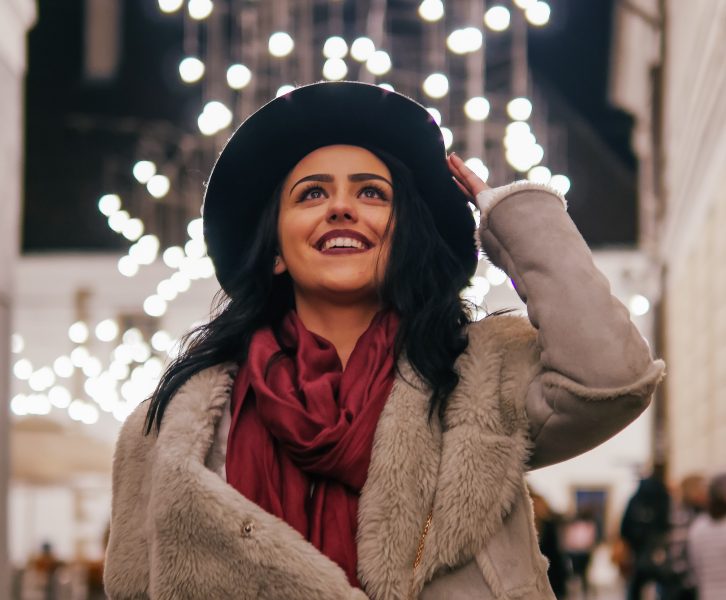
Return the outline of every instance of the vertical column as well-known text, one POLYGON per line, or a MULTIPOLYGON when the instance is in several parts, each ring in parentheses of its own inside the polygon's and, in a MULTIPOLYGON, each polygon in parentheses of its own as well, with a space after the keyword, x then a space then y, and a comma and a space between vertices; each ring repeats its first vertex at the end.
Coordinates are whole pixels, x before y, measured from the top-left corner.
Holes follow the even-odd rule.
POLYGON ((10 598, 10 577, 8 543, 8 498, 10 470, 9 443, 9 400, 11 315, 13 292, 13 267, 18 255, 23 155, 22 133, 23 117, 23 79, 26 66, 26 34, 35 18, 35 3, 31 0, 3 0, 0 4, 0 152, 4 159, 0 163, 0 177, 4 184, 3 200, 0 204, 0 287, 0 533, 0 598, 10 598))
MULTIPOLYGON (((211 101, 217 101, 229 107, 232 94, 226 83, 226 69, 228 65, 228 54, 227 49, 229 44, 227 23, 228 15, 228 7, 226 3, 217 3, 211 14, 204 20, 203 31, 205 51, 205 58, 206 72, 202 81, 203 89, 203 102, 204 106, 211 101)), ((210 136, 210 140, 214 145, 214 155, 220 152, 226 141, 228 132, 221 133, 210 136)))
POLYGON ((442 120, 441 124, 451 128, 450 115, 445 106, 446 97, 435 100, 435 101, 422 93, 421 87, 426 78, 433 73, 448 73, 446 68, 447 52, 445 38, 447 14, 454 10, 454 2, 446 6, 446 10, 443 16, 433 22, 426 20, 422 23, 421 48, 421 67, 422 75, 421 79, 417 84, 419 93, 425 106, 436 108, 441 114, 442 120))
POLYGON ((206 21, 206 67, 207 71, 204 78, 206 96, 203 101, 217 100, 228 106, 231 95, 230 90, 226 83, 226 70, 228 66, 228 49, 229 45, 228 32, 228 6, 224 3, 216 3, 214 9, 206 21))
MULTIPOLYGON (((467 55, 466 60, 467 77, 466 84, 466 99, 478 96, 484 96, 485 48, 487 43, 485 38, 480 51, 472 52, 467 55)), ((478 157, 486 164, 484 128, 484 121, 474 121, 467 118, 465 127, 466 137, 466 149, 467 157, 478 157)), ((470 0, 469 5, 468 18, 469 26, 483 28, 483 18, 485 10, 485 3, 480 0, 470 0)))
MULTIPOLYGON (((81 288, 76 290, 74 297, 75 317, 75 322, 83 322, 89 327, 89 331, 91 331, 88 306, 91 295, 90 289, 86 288, 81 288)), ((84 398, 85 394, 84 387, 85 377, 83 373, 80 369, 74 369, 71 391, 73 398, 84 398)), ((74 345, 74 348, 85 344, 87 349, 90 345, 91 337, 89 334, 89 340, 80 344, 74 345)))
MULTIPOLYGON (((298 0, 295 4, 297 11, 297 16, 296 23, 298 24, 295 34, 296 44, 299 39, 298 54, 298 72, 297 76, 301 82, 306 84, 311 83, 320 79, 319 73, 315 71, 314 40, 313 32, 314 30, 314 23, 313 14, 314 4, 313 0, 298 0)), ((343 35, 342 27, 340 31, 337 35, 343 35)))
POLYGON ((246 2, 239 5, 239 11, 238 15, 241 47, 240 52, 242 63, 250 69, 252 76, 248 85, 240 92, 238 104, 238 114, 240 121, 246 119, 255 109, 257 105, 257 96, 261 73, 258 62, 259 53, 263 51, 261 33, 258 24, 258 17, 259 7, 251 6, 246 2))
MULTIPOLYGON (((391 49, 383 45, 386 43, 385 26, 386 6, 386 0, 370 0, 370 5, 366 23, 366 34, 374 43, 376 50, 385 49, 390 55, 391 49)), ((371 83, 375 82, 376 76, 371 73, 365 68, 361 68, 360 73, 359 80, 364 82, 371 83)))
POLYGON ((512 67, 511 80, 511 97, 527 96, 528 80, 527 37, 527 24, 524 16, 520 10, 514 9, 512 12, 511 29, 512 27, 511 63, 512 67))
POLYGON ((195 57, 203 61, 206 61, 206 55, 201 55, 198 33, 198 21, 190 17, 186 11, 182 11, 183 25, 183 47, 185 56, 195 57))
POLYGON ((116 76, 120 62, 121 52, 121 6, 119 0, 85 0, 85 6, 84 42, 85 48, 83 57, 84 65, 84 75, 87 79, 95 81, 107 81, 112 79, 116 76))
MULTIPOLYGON (((287 0, 272 0, 271 6, 272 12, 271 18, 272 22, 273 30, 267 33, 268 36, 274 31, 282 31, 292 35, 290 24, 289 5, 287 0)), ((275 82, 273 74, 273 89, 276 90, 279 85, 287 84, 294 85, 293 81, 292 70, 290 67, 291 55, 283 57, 276 57, 274 61, 278 67, 274 70, 278 74, 278 78, 275 82)), ((300 52, 300 48, 296 46, 292 53, 300 52)), ((293 38, 296 45, 300 43, 293 38)))

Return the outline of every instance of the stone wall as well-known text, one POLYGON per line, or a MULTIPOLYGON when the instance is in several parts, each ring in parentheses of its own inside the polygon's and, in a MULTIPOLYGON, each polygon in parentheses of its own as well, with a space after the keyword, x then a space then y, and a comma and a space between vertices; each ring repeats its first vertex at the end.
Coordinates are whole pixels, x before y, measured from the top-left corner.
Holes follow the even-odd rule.
POLYGON ((723 64, 726 48, 723 30, 726 19, 726 2, 705 0, 685 3, 672 0, 668 2, 666 38, 664 125, 666 212, 660 235, 660 252, 666 266, 665 290, 666 306, 665 328, 669 374, 667 381, 669 439, 671 472, 677 479, 691 471, 726 470, 726 233, 726 134, 722 125, 726 120, 726 71, 723 64))
POLYGON ((10 330, 13 290, 13 266, 18 253, 18 241, 22 172, 23 80, 26 63, 26 34, 35 16, 35 3, 31 0, 4 0, 0 4, 0 155, 3 159, 0 163, 0 179, 3 183, 2 201, 0 201, 0 597, 6 598, 10 596, 7 543, 7 497, 9 472, 8 431, 9 427, 8 412, 10 345, 10 330))
POLYGON ((684 251, 684 255, 667 279, 666 290, 666 327, 668 371, 667 385, 668 399, 668 431, 671 473, 678 478, 691 472, 726 470, 726 192, 726 173, 723 162, 720 169, 721 184, 713 190, 697 235, 684 251))
POLYGON ((726 2, 719 0, 665 1, 665 14, 661 14, 656 0, 639 0, 617 5, 610 91, 613 101, 633 114, 636 120, 634 146, 640 161, 641 242, 662 274, 661 288, 664 304, 661 327, 663 353, 669 367, 665 388, 665 432, 670 476, 675 481, 694 471, 709 473, 726 469, 726 233, 726 134, 722 125, 726 120, 726 70, 722 64, 726 51, 726 2))

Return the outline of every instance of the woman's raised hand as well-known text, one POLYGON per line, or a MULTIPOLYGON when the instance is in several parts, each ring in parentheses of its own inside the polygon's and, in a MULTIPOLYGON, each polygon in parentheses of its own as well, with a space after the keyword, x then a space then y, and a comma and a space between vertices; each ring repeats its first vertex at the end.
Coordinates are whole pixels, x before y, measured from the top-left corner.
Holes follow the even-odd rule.
POLYGON ((466 166, 463 160, 455 153, 451 153, 447 158, 447 163, 455 182, 464 194, 469 198, 471 202, 477 205, 476 196, 480 192, 490 188, 487 184, 470 169, 466 166))

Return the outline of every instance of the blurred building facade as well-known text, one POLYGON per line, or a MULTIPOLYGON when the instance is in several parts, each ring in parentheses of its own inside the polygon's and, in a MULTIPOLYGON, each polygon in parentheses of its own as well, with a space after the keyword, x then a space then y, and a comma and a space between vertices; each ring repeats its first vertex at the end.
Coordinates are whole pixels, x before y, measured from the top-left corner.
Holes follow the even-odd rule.
MULTIPOLYGON (((45 404, 29 381, 14 377, 11 404, 13 420, 10 441, 13 456, 9 494, 9 513, 10 561, 17 568, 21 568, 43 543, 50 543, 59 559, 68 562, 101 561, 104 553, 104 534, 110 518, 112 452, 118 432, 128 410, 133 409, 145 397, 141 391, 124 389, 124 395, 134 400, 126 411, 112 410, 113 393, 104 389, 89 396, 91 377, 78 368, 61 369, 55 375, 54 385, 45 391, 45 404), (98 397, 103 407, 93 401, 81 404, 80 399, 98 397), (24 409, 18 398, 30 397, 34 398, 24 409), (87 413, 92 405, 96 408, 90 418, 87 413), (57 394, 62 389, 70 395, 57 394)), ((14 331, 23 331, 23 350, 14 353, 14 364, 27 359, 36 370, 60 364, 59 357, 75 356, 73 350, 82 346, 85 355, 107 363, 113 359, 114 351, 125 341, 124 349, 135 347, 143 353, 125 363, 127 372, 143 366, 159 368, 168 353, 153 348, 143 333, 150 319, 141 308, 145 297, 170 270, 160 261, 142 268, 130 285, 116 268, 120 255, 107 253, 54 253, 49 255, 21 257, 16 267, 14 331), (68 338, 68 325, 81 318, 92 324, 111 318, 126 326, 112 339, 105 335, 100 340, 92 330, 81 346, 68 338), (46 283, 51 280, 55 281, 51 302, 46 283)), ((164 329, 177 338, 193 324, 206 318, 216 287, 210 279, 197 282, 175 301, 174 309, 154 323, 155 329, 164 329)))
MULTIPOLYGON (((544 153, 531 176, 544 180, 559 173, 579 182, 568 191, 571 215, 591 246, 636 243, 634 169, 605 144, 600 133, 571 107, 576 99, 586 95, 589 80, 604 79, 605 68, 584 67, 575 93, 565 96, 542 65, 547 48, 558 37, 577 37, 562 29, 575 12, 584 13, 587 26, 608 20, 608 0, 586 10, 576 0, 564 0, 552 12, 551 24, 533 26, 516 4, 508 3, 501 31, 481 26, 481 11, 495 3, 451 2, 438 20, 428 22, 420 16, 418 3, 405 0, 270 2, 220 0, 206 19, 194 20, 185 8, 166 15, 153 0, 116 0, 40 0, 40 19, 31 34, 31 71, 28 83, 28 165, 23 247, 27 251, 123 249, 125 240, 111 232, 95 207, 100 194, 113 191, 123 198, 123 209, 144 222, 148 231, 158 236, 163 246, 185 243, 184 224, 198 215, 204 180, 215 157, 235 125, 276 94, 284 84, 304 84, 322 79, 329 60, 323 51, 330 39, 350 46, 344 57, 348 79, 388 84, 437 111, 451 149, 485 167, 493 186, 529 175, 533 169, 516 170, 511 163, 518 153, 506 151, 501 142, 512 125, 511 148, 525 148, 524 155, 544 153), (152 200, 146 187, 130 175, 136 161, 151 161, 170 186, 164 195, 152 200), (475 51, 458 54, 447 48, 447 36, 467 25, 479 25, 486 41, 475 51), (210 102, 233 117, 218 132, 201 132, 210 102), (384 73, 358 55, 361 40, 367 40, 392 63, 384 73), (268 49, 272 31, 288 31, 295 48, 285 56, 273 56, 268 49), (448 89, 441 98, 425 94, 421 86, 434 71, 447 76, 448 89), (531 114, 518 125, 508 112, 509 102, 519 96, 530 100, 531 114), (192 57, 204 65, 201 78, 184 82, 180 72, 192 57), (232 67, 249 74, 243 79, 227 78, 232 67), (467 115, 465 105, 473 98, 476 111, 476 120, 467 115), (33 176, 40 168, 46 176, 33 176)), ((601 52, 593 46, 583 56, 601 52)), ((607 130, 626 129, 622 123, 607 130)))
POLYGON ((675 481, 694 471, 712 472, 726 468, 726 234, 726 143, 723 125, 726 121, 726 70, 723 63, 726 56, 726 3, 722 0, 631 0, 617 5, 611 88, 612 100, 635 116, 634 147, 639 158, 640 224, 642 246, 661 271, 660 343, 668 369, 661 413, 657 417, 659 442, 657 449, 668 462, 670 475, 675 481))
POLYGON ((7 539, 7 497, 9 473, 9 460, 8 443, 9 419, 8 412, 9 402, 11 313, 13 309, 13 267, 19 251, 19 235, 23 152, 22 129, 24 114, 24 81, 26 66, 26 34, 35 17, 35 3, 31 0, 6 0, 0 4, 0 150, 4 159, 0 162, 0 178, 3 183, 3 193, 0 205, 0 597, 9 597, 9 581, 7 539))

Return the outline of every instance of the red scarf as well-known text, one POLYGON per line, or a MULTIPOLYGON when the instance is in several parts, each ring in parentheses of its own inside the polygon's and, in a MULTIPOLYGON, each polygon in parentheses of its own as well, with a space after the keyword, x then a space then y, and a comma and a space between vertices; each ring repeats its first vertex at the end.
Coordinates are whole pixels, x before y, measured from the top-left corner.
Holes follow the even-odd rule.
POLYGON ((277 355, 280 348, 270 328, 261 329, 253 335, 247 360, 238 373, 232 393, 232 418, 226 457, 227 480, 235 489, 267 511, 286 521, 323 553, 343 568, 351 584, 358 585, 356 573, 357 556, 356 547, 358 497, 367 477, 375 429, 393 383, 395 366, 393 349, 398 320, 393 313, 378 313, 358 341, 344 371, 334 345, 306 329, 295 312, 291 311, 283 321, 280 334, 284 345, 294 349, 293 357, 277 355))

